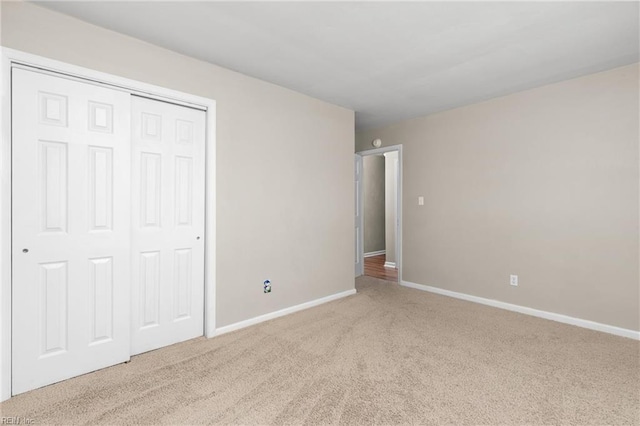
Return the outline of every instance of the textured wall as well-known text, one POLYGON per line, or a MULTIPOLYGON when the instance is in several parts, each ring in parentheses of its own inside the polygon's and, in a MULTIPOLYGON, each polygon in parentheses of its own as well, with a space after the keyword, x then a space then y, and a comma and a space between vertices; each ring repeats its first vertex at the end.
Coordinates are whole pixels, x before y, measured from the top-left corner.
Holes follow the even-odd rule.
POLYGON ((354 212, 353 173, 354 117, 353 112, 268 83, 131 38, 25 2, 2 2, 1 43, 5 46, 85 67, 217 100, 217 188, 207 188, 217 192, 217 323, 219 327, 354 288, 353 272, 354 262, 353 222, 354 212), (263 295, 262 282, 271 278, 273 293, 263 295))
POLYGON ((379 155, 363 156, 363 181, 364 239, 364 253, 368 253, 378 251, 385 250, 385 160, 383 156, 379 155))
POLYGON ((402 144, 404 148, 403 235, 403 280, 563 314, 634 330, 640 330, 639 285, 639 67, 635 64, 518 93, 477 104, 407 121, 373 131, 359 133, 356 138, 356 151, 368 149, 369 141, 379 136, 386 145, 402 144), (509 274, 519 274, 520 284, 517 288, 509 285, 509 274), (416 198, 421 195, 425 197, 425 206, 418 206, 416 198))

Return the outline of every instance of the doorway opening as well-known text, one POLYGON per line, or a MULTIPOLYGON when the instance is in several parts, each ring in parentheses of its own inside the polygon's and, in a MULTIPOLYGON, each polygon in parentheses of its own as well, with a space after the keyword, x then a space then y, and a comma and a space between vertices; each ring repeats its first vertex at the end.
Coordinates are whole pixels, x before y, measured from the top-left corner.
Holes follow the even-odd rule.
POLYGON ((356 182, 357 186, 356 195, 356 239, 361 241, 356 241, 356 276, 362 275, 369 276, 394 282, 400 282, 401 272, 401 146, 392 146, 358 153, 356 157, 357 167, 356 182), (361 264, 359 268, 358 259, 361 264))

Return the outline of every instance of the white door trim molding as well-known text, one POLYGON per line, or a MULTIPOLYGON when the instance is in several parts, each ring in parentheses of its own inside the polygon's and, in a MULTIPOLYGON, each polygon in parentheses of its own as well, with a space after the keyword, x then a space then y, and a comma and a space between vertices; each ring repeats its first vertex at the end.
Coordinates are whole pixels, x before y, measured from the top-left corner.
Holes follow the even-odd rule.
POLYGON ((216 334, 215 319, 216 295, 216 261, 215 257, 216 237, 216 176, 215 172, 216 160, 216 104, 215 100, 197 96, 77 66, 8 48, 0 47, 2 88, 0 106, 0 286, 0 402, 11 398, 11 320, 12 316, 11 283, 11 115, 11 67, 24 67, 35 68, 45 72, 52 72, 67 78, 83 80, 159 100, 200 109, 206 110, 205 209, 205 319, 204 330, 206 337, 212 337, 216 334))
POLYGON ((402 286, 468 301, 519 313, 576 326, 588 329, 607 333, 636 340, 640 340, 640 331, 633 330, 573 317, 565 315, 508 303, 457 292, 436 287, 429 286, 406 281, 400 281, 402 286))
MULTIPOLYGON (((397 217, 396 226, 396 259, 395 266, 398 270, 398 282, 402 283, 402 226, 403 218, 402 214, 403 184, 403 146, 400 144, 357 152, 355 154, 362 156, 377 155, 389 152, 398 152, 398 168, 397 172, 398 176, 397 181, 397 204, 396 213, 397 217)), ((364 229, 363 216, 360 223, 361 229, 364 229)), ((359 203, 362 208, 362 198, 355 201, 359 203)), ((364 255, 362 246, 360 254, 361 259, 364 255)))
POLYGON ((355 210, 354 223, 355 251, 356 249, 355 257, 354 272, 356 277, 360 276, 364 274, 364 266, 363 247, 364 241, 363 234, 364 214, 362 209, 363 205, 363 188, 362 184, 363 168, 363 157, 357 154, 354 154, 355 200, 355 210))

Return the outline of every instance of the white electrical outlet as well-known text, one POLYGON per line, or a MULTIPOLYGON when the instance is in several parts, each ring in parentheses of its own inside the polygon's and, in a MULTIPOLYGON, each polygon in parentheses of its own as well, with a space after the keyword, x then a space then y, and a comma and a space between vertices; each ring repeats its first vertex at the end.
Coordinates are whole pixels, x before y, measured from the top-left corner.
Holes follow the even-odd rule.
POLYGON ((516 275, 510 275, 510 285, 514 286, 518 286, 518 276, 516 275))
POLYGON ((424 206, 424 198, 423 196, 419 196, 418 199, 418 205, 422 206, 423 204, 424 206))

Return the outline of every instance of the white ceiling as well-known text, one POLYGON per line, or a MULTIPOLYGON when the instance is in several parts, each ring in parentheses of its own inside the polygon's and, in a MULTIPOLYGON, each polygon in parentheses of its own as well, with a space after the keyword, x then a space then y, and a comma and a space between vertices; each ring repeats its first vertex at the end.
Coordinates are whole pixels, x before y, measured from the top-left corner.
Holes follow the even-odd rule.
POLYGON ((482 2, 82 2, 45 2, 41 5, 107 28, 355 110, 358 129, 378 127, 404 119, 428 114, 538 86, 639 61, 639 2, 524 2, 504 3, 482 2))

